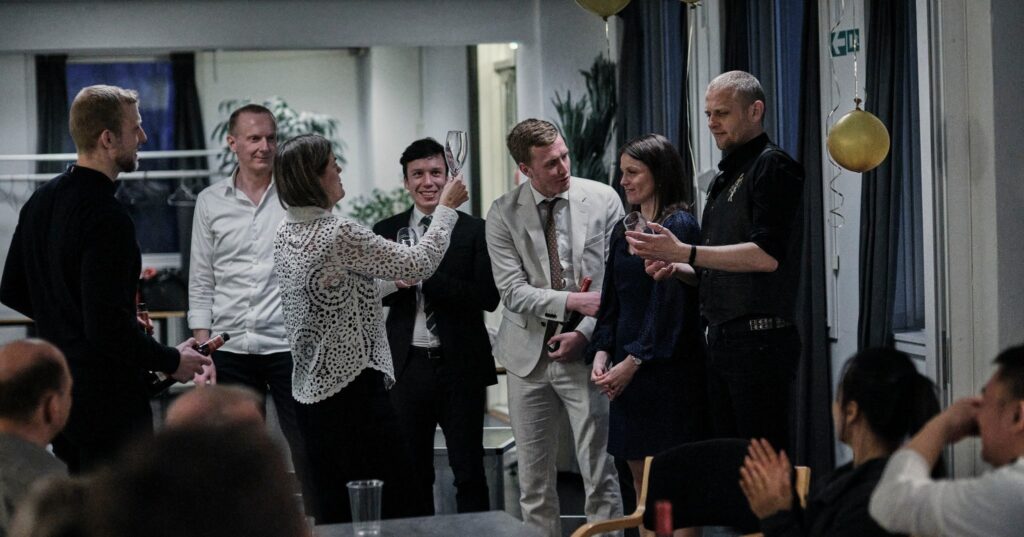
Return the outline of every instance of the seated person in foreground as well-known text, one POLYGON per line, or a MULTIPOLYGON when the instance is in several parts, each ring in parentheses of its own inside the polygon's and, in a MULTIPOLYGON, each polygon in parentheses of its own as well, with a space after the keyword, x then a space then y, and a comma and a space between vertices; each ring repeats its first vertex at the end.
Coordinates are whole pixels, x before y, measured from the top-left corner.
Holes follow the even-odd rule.
POLYGON ((243 385, 215 385, 198 387, 178 397, 169 407, 165 419, 165 426, 169 428, 189 426, 227 427, 244 426, 264 427, 265 422, 263 398, 253 389, 243 385))
POLYGON ((793 488, 793 469, 784 452, 778 453, 765 440, 718 440, 681 446, 654 458, 648 494, 647 527, 652 528, 652 501, 667 498, 673 500, 673 522, 675 529, 699 526, 730 526, 744 533, 762 531, 767 536, 805 536, 854 537, 890 535, 871 520, 867 512, 868 497, 881 476, 889 456, 909 436, 939 410, 933 383, 917 371, 907 356, 890 348, 870 348, 857 354, 847 362, 833 407, 837 438, 853 450, 853 461, 838 468, 821 482, 823 488, 812 490, 806 509, 801 507, 793 488), (666 494, 661 480, 671 480, 679 490, 666 494), (700 484, 680 488, 677 483, 700 484), (737 466, 739 470, 739 487, 735 482, 737 466))
MULTIPOLYGON (((838 468, 823 482, 824 486, 812 491, 805 510, 796 502, 791 483, 791 467, 784 451, 777 454, 766 440, 751 441, 748 455, 740 471, 740 486, 766 537, 778 536, 867 537, 892 535, 877 524, 868 514, 869 499, 891 454, 939 410, 939 405, 932 382, 919 373, 906 354, 889 348, 877 348, 860 351, 848 361, 832 409, 837 438, 853 450, 853 461, 838 468)), ((934 458, 921 472, 926 476, 935 462, 934 458)))
POLYGON ((63 428, 70 414, 72 379, 63 354, 54 346, 44 341, 31 339, 16 341, 0 347, 0 536, 4 535, 15 510, 34 482, 48 475, 67 475, 67 466, 47 451, 46 447, 63 428))
POLYGON ((906 447, 893 455, 871 499, 870 512, 880 525, 892 531, 911 533, 919 537, 945 535, 998 537, 1024 535, 1024 401, 1024 344, 1004 351, 995 360, 998 369, 985 386, 980 397, 969 397, 956 401, 945 411, 928 422, 906 447), (981 457, 996 469, 979 477, 947 480, 932 480, 928 471, 935 463, 945 446, 974 435, 981 437, 981 457))
POLYGON ((307 537, 308 531, 293 495, 293 480, 288 478, 283 454, 263 428, 245 427, 183 427, 160 432, 154 437, 135 444, 111 468, 97 475, 90 488, 85 507, 87 535, 109 537, 221 537, 234 536, 257 537, 307 537))

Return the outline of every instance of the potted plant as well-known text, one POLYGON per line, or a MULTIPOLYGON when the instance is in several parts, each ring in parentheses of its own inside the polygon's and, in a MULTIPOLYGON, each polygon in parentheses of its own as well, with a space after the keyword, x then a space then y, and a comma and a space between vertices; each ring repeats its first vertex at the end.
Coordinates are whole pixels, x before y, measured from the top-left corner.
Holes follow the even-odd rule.
POLYGON ((577 101, 572 100, 571 92, 567 91, 564 99, 556 92, 553 102, 559 117, 557 123, 570 152, 573 176, 588 178, 605 183, 609 182, 609 169, 605 161, 605 151, 612 138, 617 105, 615 74, 615 64, 600 54, 589 69, 580 71, 586 80, 587 93, 577 101))

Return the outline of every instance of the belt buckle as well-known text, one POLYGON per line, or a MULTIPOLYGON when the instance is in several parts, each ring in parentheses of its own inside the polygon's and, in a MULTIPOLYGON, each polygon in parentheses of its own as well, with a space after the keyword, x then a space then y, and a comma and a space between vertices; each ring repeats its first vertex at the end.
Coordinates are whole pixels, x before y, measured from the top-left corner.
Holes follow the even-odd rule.
POLYGON ((757 331, 770 329, 774 327, 773 318, 758 318, 756 319, 751 319, 748 321, 749 331, 757 331))
POLYGON ((426 350, 427 358, 430 360, 437 360, 441 359, 441 352, 439 348, 427 348, 426 350))

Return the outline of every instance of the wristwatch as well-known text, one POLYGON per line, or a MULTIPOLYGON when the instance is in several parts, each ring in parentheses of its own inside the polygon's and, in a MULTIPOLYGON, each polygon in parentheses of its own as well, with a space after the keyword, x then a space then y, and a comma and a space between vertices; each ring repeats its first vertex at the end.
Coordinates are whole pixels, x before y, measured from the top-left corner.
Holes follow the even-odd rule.
POLYGON ((637 367, 641 366, 643 363, 644 362, 640 359, 634 356, 630 356, 634 363, 637 367))

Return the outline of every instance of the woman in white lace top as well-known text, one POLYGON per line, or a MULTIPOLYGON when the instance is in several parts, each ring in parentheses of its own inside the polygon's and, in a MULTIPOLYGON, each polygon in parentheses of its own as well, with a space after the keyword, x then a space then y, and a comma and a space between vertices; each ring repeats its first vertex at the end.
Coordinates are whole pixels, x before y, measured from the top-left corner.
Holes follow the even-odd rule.
POLYGON ((377 280, 419 280, 431 276, 444 255, 457 214, 453 209, 468 199, 461 178, 448 183, 441 192, 441 203, 429 228, 416 246, 407 247, 384 239, 354 221, 334 214, 330 210, 344 195, 338 166, 328 141, 317 135, 302 135, 279 145, 275 165, 275 182, 288 215, 276 231, 274 264, 280 287, 288 337, 294 361, 292 394, 298 404, 296 409, 298 425, 306 441, 313 501, 308 503, 320 524, 351 521, 346 482, 358 479, 384 479, 383 516, 402 516, 405 503, 399 481, 407 468, 405 448, 386 389, 395 381, 377 280))

